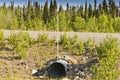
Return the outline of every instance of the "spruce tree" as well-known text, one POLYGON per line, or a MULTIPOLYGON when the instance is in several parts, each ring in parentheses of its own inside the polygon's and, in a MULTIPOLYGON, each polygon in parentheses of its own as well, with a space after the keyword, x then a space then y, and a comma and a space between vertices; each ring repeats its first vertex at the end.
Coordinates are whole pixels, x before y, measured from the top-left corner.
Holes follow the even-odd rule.
POLYGON ((40 6, 38 2, 37 1, 34 3, 35 9, 35 16, 38 18, 40 18, 40 6))
POLYGON ((57 2, 58 1, 54 0, 53 11, 54 9, 53 13, 53 17, 56 17, 57 15, 57 2))
POLYGON ((54 8, 55 13, 57 10, 57 2, 58 1, 54 0, 54 7, 53 5, 54 8))
POLYGON ((89 4, 88 11, 88 18, 92 17, 92 6, 93 5, 89 4))
POLYGON ((80 6, 80 11, 81 15, 80 15, 83 19, 84 16, 83 5, 80 6))
POLYGON ((48 2, 47 0, 44 6, 43 15, 43 19, 44 23, 47 23, 48 21, 48 16, 49 18, 48 13, 49 9, 48 8, 48 2))
POLYGON ((99 4, 98 8, 98 12, 100 16, 101 15, 103 10, 102 9, 102 4, 99 4))
POLYGON ((66 11, 69 11, 69 3, 67 3, 66 7, 66 11))
POLYGON ((94 0, 94 8, 93 15, 96 16, 97 15, 96 11, 97 7, 97 0, 94 0))
POLYGON ((33 19, 35 19, 35 15, 34 8, 32 5, 31 10, 31 19, 35 20, 33 19))
POLYGON ((49 18, 49 23, 52 19, 54 14, 53 15, 54 8, 53 1, 51 0, 50 4, 49 15, 50 13, 49 18))
POLYGON ((27 16, 26 14, 27 18, 26 16, 28 22, 29 20, 30 22, 31 14, 31 2, 32 1, 28 0, 27 11, 27 16))
POLYGON ((102 5, 103 3, 103 10, 107 15, 108 13, 108 6, 106 0, 103 0, 102 5))
POLYGON ((72 22, 76 21, 75 20, 76 14, 76 10, 75 12, 76 8, 75 6, 72 6, 72 22))
POLYGON ((2 6, 2 8, 6 8, 6 3, 4 2, 2 6))
POLYGON ((6 3, 4 2, 1 8, 3 9, 3 13, 6 14, 7 12, 6 7, 6 3))
POLYGON ((87 1, 85 1, 85 9, 84 16, 85 20, 87 20, 88 14, 87 5, 87 1))
POLYGON ((119 17, 119 8, 116 8, 116 17, 119 17))
POLYGON ((59 12, 63 12, 63 8, 62 5, 60 5, 59 10, 59 12))
POLYGON ((14 7, 14 1, 11 1, 11 6, 10 7, 13 15, 14 7))
POLYGON ((75 13, 76 7, 74 6, 72 6, 72 10, 71 21, 71 25, 73 30, 75 26, 74 27, 74 23, 76 18, 76 11, 75 13))
POLYGON ((96 11, 97 4, 97 0, 94 0, 94 10, 96 11))
POLYGON ((26 20, 26 8, 24 4, 23 6, 23 18, 25 22, 26 20))
POLYGON ((114 0, 109 0, 109 11, 112 17, 116 16, 116 6, 114 0))

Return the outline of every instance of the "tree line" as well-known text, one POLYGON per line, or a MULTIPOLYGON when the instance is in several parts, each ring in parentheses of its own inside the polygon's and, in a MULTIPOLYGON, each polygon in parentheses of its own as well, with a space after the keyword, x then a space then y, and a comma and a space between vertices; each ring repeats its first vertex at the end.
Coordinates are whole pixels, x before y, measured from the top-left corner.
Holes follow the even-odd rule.
POLYGON ((45 4, 43 5, 36 1, 32 2, 30 1, 32 0, 28 0, 28 1, 27 5, 23 5, 22 7, 18 5, 16 8, 14 5, 14 1, 11 1, 11 3, 8 7, 5 2, 0 6, 0 28, 3 29, 11 29, 30 30, 39 30, 56 31, 57 29, 57 15, 59 18, 59 23, 60 31, 76 31, 97 32, 120 32, 120 22, 119 24, 120 18, 120 9, 119 11, 120 5, 118 6, 116 5, 114 0, 102 0, 102 3, 97 4, 97 0, 94 0, 94 6, 86 1, 84 5, 74 6, 72 6, 68 3, 66 3, 66 9, 63 9, 63 5, 58 6, 57 1, 58 0, 50 0, 50 3, 46 0, 45 4))

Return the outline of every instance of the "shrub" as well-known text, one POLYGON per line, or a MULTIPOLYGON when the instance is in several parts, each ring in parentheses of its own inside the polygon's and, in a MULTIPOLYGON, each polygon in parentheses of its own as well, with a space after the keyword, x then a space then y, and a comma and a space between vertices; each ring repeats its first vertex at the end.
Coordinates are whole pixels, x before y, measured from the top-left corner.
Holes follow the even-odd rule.
POLYGON ((70 41, 71 45, 76 45, 78 42, 78 35, 76 33, 71 39, 70 37, 70 41))
POLYGON ((84 43, 85 42, 81 41, 77 44, 77 50, 78 50, 76 54, 79 55, 86 53, 85 52, 85 48, 84 43))
POLYGON ((30 37, 28 33, 26 32, 20 32, 18 35, 17 41, 22 42, 20 41, 25 41, 26 43, 25 42, 24 46, 28 47, 32 45, 33 43, 34 45, 34 39, 30 37))
POLYGON ((120 71, 118 69, 117 71, 118 59, 120 55, 119 55, 120 53, 118 45, 119 45, 116 38, 108 37, 101 43, 100 42, 100 46, 97 48, 97 52, 99 60, 97 64, 92 67, 91 70, 92 70, 94 74, 93 75, 93 80, 116 80, 116 79, 120 74, 119 75, 120 71))
POLYGON ((5 45, 4 33, 1 31, 0 32, 0 49, 3 49, 5 45))
POLYGON ((46 45, 47 45, 48 39, 48 35, 46 34, 39 34, 37 40, 38 42, 43 44, 46 45))
POLYGON ((15 33, 10 35, 8 39, 9 44, 13 47, 13 51, 14 50, 16 54, 19 54, 17 55, 21 58, 25 57, 26 53, 28 47, 32 45, 34 42, 34 40, 30 37, 28 33, 25 33, 21 32, 16 34, 15 33))
POLYGON ((74 36, 69 38, 70 44, 71 46, 69 48, 71 52, 75 54, 79 54, 78 47, 78 35, 75 34, 74 36))
POLYGON ((67 49, 65 50, 71 49, 70 37, 67 36, 66 33, 60 36, 60 45, 64 48, 62 49, 67 49))
POLYGON ((116 38, 112 38, 111 36, 107 36, 106 39, 104 39, 102 43, 100 43, 99 47, 97 49, 98 55, 101 60, 102 58, 111 56, 111 55, 118 55, 119 48, 118 47, 119 44, 116 38), (108 53, 109 50, 116 52, 115 54, 114 53, 112 54, 113 53, 108 53))
POLYGON ((55 45, 56 40, 55 37, 53 38, 49 40, 48 40, 47 44, 48 46, 52 46, 55 45))
POLYGON ((24 46, 25 42, 24 41, 22 42, 18 42, 18 43, 15 49, 15 53, 18 54, 19 58, 22 58, 26 56, 26 51, 27 49, 25 45, 24 46))
POLYGON ((12 33, 8 38, 8 42, 14 50, 15 46, 16 48, 17 43, 17 39, 18 35, 14 33, 12 33))
POLYGON ((97 54, 95 54, 96 52, 96 48, 95 39, 94 38, 92 39, 90 38, 84 43, 85 47, 85 53, 88 53, 89 56, 93 56, 97 54))

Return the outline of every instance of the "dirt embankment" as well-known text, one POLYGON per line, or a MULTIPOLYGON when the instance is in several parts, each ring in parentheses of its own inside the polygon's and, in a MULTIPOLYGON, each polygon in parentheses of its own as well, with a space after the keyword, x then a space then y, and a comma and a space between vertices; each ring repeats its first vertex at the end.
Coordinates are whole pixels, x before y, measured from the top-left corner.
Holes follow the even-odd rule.
MULTIPOLYGON (((6 48, 2 50, 0 50, 0 63, 1 61, 0 66, 0 80, 41 80, 37 77, 38 78, 34 77, 33 77, 31 73, 33 69, 38 69, 43 67, 45 63, 51 59, 55 58, 57 49, 56 46, 42 46, 38 44, 34 44, 36 45, 32 45, 30 48, 29 47, 26 55, 27 56, 22 59, 16 59, 16 54, 14 54, 14 51, 8 48, 6 48)), ((76 34, 77 34, 79 39, 85 41, 90 38, 95 38, 95 42, 98 43, 102 41, 107 35, 111 35, 116 38, 117 38, 120 43, 120 34, 106 33, 89 33, 73 32, 66 32, 66 34, 71 37, 75 35, 76 34)), ((32 38, 37 38, 38 34, 40 34, 44 33, 49 35, 49 38, 54 37, 58 38, 59 39, 61 34, 62 36, 65 32, 59 32, 61 33, 55 32, 39 31, 19 31, 7 30, 3 30, 4 32, 5 38, 6 38, 13 33, 24 32, 28 32, 32 38)), ((84 61, 84 57, 79 56, 75 55, 74 55, 71 53, 66 52, 62 50, 60 50, 60 55, 62 56, 67 54, 68 55, 73 57, 73 58, 78 60, 80 64, 81 63, 82 63, 86 61, 86 58, 84 61)), ((9 47, 9 45, 5 45, 8 47, 9 47)), ((84 65, 81 66, 84 67, 84 65)), ((81 72, 82 74, 84 73, 82 72, 81 72)))

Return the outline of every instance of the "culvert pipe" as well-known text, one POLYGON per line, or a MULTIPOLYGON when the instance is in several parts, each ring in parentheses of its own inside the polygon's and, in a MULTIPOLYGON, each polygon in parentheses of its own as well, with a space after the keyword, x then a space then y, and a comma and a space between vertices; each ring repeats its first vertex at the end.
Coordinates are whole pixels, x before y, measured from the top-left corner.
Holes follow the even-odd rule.
POLYGON ((57 78, 64 77, 66 75, 67 71, 67 63, 68 65, 67 61, 63 60, 59 60, 57 61, 52 63, 48 68, 48 76, 53 78, 57 78))

